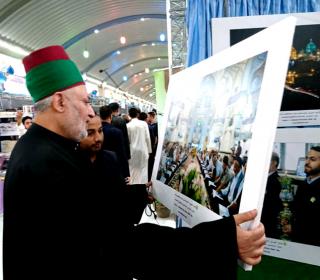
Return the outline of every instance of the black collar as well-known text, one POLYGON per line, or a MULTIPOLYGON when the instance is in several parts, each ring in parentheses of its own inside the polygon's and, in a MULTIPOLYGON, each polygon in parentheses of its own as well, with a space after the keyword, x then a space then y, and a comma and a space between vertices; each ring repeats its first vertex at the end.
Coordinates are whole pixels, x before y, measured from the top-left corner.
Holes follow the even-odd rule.
POLYGON ((55 142, 58 144, 68 149, 70 149, 75 151, 79 149, 79 143, 73 140, 64 137, 38 124, 34 123, 33 123, 29 129, 27 131, 28 134, 31 133, 37 137, 40 137, 44 139, 49 139, 47 140, 55 142))

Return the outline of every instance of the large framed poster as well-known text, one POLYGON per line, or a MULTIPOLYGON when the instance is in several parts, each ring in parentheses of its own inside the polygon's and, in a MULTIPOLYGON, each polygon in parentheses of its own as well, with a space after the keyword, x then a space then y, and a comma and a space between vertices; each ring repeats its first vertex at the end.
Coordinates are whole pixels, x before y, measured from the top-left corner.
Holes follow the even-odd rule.
MULTIPOLYGON (((152 176, 154 196, 190 225, 193 226, 201 222, 214 220, 232 214, 230 208, 215 200, 220 198, 220 192, 213 189, 215 182, 210 182, 210 170, 206 164, 206 157, 210 155, 211 163, 219 155, 227 156, 233 146, 233 142, 238 140, 240 136, 245 138, 250 143, 246 172, 240 171, 242 163, 238 162, 238 171, 239 175, 233 186, 233 195, 236 199, 241 212, 260 208, 263 200, 266 175, 270 158, 281 102, 283 86, 288 63, 296 19, 292 17, 286 19, 238 44, 214 56, 172 76, 170 81, 163 120, 159 137, 159 142, 152 176)), ((254 226, 260 221, 258 216, 255 221, 248 226, 254 226)))
MULTIPOLYGON (((275 230, 271 232, 268 227, 270 223, 266 223, 267 243, 265 250, 266 255, 274 256, 320 266, 320 234, 317 240, 312 240, 308 237, 311 230, 305 229, 305 238, 297 238, 298 227, 296 226, 300 212, 306 211, 303 207, 299 209, 295 206, 299 200, 297 195, 298 191, 304 188, 306 179, 305 169, 307 164, 306 159, 312 147, 320 147, 320 58, 320 40, 318 35, 320 31, 320 13, 293 14, 297 19, 297 24, 291 50, 283 92, 280 114, 273 149, 278 155, 280 160, 278 170, 281 189, 274 195, 274 207, 279 197, 282 205, 278 210, 275 230)), ((213 51, 217 53, 282 19, 291 15, 270 15, 268 16, 258 16, 216 19, 212 19, 213 51)), ((317 209, 306 214, 305 221, 309 220, 317 209)), ((319 204, 311 197, 312 208, 319 204)), ((314 226, 318 227, 315 219, 314 226)))

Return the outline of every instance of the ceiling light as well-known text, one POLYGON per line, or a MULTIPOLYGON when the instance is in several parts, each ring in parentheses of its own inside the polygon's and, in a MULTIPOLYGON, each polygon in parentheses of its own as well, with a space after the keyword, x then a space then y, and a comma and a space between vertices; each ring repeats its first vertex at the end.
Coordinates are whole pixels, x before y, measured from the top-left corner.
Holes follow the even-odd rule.
POLYGON ((161 42, 165 41, 166 36, 164 35, 166 34, 162 33, 160 35, 160 41, 163 41, 161 42))
POLYGON ((142 88, 141 86, 140 91, 143 92, 144 90, 143 86, 142 88))
POLYGON ((2 40, 0 40, 0 47, 4 48, 8 50, 16 53, 20 55, 26 56, 30 54, 31 53, 27 51, 22 48, 6 42, 2 40))
POLYGON ((145 21, 145 18, 141 17, 143 18, 140 18, 141 21, 145 21))
POLYGON ((123 81, 127 81, 128 79, 128 77, 126 76, 124 76, 122 77, 123 81))
POLYGON ((116 52, 119 56, 121 53, 121 51, 119 50, 116 52))
POLYGON ((156 59, 159 61, 162 59, 160 57, 156 59))
POLYGON ((154 46, 157 44, 153 43, 150 45, 154 46))
POLYGON ((145 73, 149 73, 150 72, 149 68, 145 68, 145 73))
POLYGON ((98 34, 99 32, 98 28, 97 30, 96 28, 94 31, 95 34, 98 34))
POLYGON ((149 79, 145 79, 146 83, 148 80, 149 79))
POLYGON ((123 36, 120 37, 120 42, 121 44, 125 44, 126 42, 126 38, 123 36))
POLYGON ((84 50, 83 53, 84 58, 89 58, 90 54, 88 50, 84 50))
POLYGON ((130 64, 130 67, 133 67, 134 65, 135 64, 130 64))

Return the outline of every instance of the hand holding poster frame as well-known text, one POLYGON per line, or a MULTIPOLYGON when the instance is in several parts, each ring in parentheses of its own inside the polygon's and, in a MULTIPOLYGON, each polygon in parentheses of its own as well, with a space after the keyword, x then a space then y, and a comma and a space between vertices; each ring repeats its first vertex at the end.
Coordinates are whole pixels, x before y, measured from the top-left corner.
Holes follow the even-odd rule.
MULTIPOLYGON (((305 177, 303 173, 305 158, 311 147, 320 145, 319 137, 320 133, 320 90, 319 79, 320 53, 319 49, 320 13, 302 13, 293 15, 297 18, 297 24, 295 32, 286 81, 279 120, 275 138, 274 149, 280 156, 280 171, 285 171, 281 178, 289 172, 294 188, 292 202, 279 213, 279 219, 280 231, 268 238, 264 254, 320 266, 320 248, 310 240, 307 236, 310 231, 315 233, 317 216, 317 211, 313 210, 312 213, 306 214, 304 220, 313 220, 313 225, 308 229, 304 227, 304 239, 297 238, 296 227, 291 227, 291 222, 286 225, 282 225, 281 213, 295 204, 297 189, 301 188, 304 183, 305 177), (279 235, 282 231, 285 234, 279 235), (288 227, 288 233, 285 232, 288 227)), ((217 19, 212 19, 213 48, 214 52, 218 52, 236 42, 290 15, 277 15, 257 16, 217 19)), ((307 208, 291 210, 291 220, 296 220, 296 212, 305 212, 307 208)))
MULTIPOLYGON (((242 196, 240 206, 240 212, 255 209, 261 209, 267 172, 280 106, 283 88, 295 23, 295 18, 291 17, 204 61, 172 76, 169 87, 163 123, 159 136, 159 141, 152 178, 154 183, 153 189, 155 197, 192 226, 202 222, 215 220, 222 217, 217 213, 212 211, 211 194, 205 183, 206 172, 202 156, 211 148, 223 153, 228 154, 239 134, 246 136, 251 143, 248 153, 247 170, 243 184, 237 184, 237 190, 242 189, 242 196)), ((259 223, 260 211, 253 224, 243 226, 254 227, 259 223)))

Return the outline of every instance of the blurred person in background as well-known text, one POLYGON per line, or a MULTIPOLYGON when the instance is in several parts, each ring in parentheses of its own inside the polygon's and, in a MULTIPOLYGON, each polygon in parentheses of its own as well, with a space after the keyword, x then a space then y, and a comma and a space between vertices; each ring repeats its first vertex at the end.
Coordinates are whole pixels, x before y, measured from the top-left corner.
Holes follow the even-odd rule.
POLYGON ((122 176, 128 180, 130 180, 130 174, 128 161, 126 157, 124 140, 122 131, 114 126, 112 124, 112 111, 110 107, 105 105, 99 108, 99 112, 101 119, 103 128, 104 140, 102 145, 103 149, 112 151, 116 153, 120 166, 122 172, 122 176))
POLYGON ((135 107, 129 108, 129 114, 131 121, 127 124, 129 140, 130 144, 131 158, 129 161, 129 166, 132 184, 144 184, 148 182, 148 161, 149 155, 152 151, 149 130, 147 123, 138 119, 139 114, 139 110, 135 107))
POLYGON ((124 140, 124 144, 125 152, 127 160, 131 159, 130 145, 128 136, 127 125, 126 126, 127 122, 120 116, 120 106, 117 102, 113 102, 108 105, 112 112, 112 120, 111 124, 122 131, 124 140))
POLYGON ((23 116, 23 112, 20 110, 18 110, 17 113, 16 117, 18 132, 19 130, 19 138, 26 133, 26 132, 30 127, 32 124, 32 117, 27 115, 25 116, 23 116))

